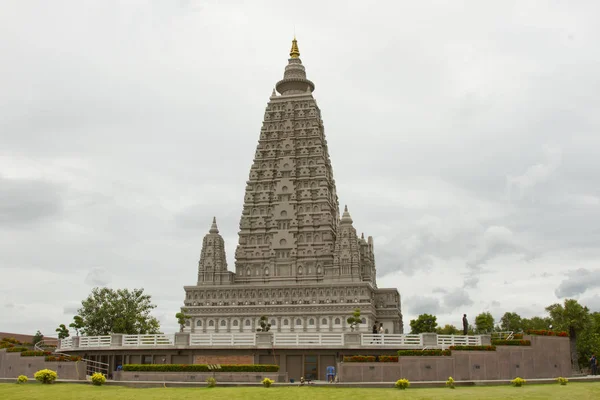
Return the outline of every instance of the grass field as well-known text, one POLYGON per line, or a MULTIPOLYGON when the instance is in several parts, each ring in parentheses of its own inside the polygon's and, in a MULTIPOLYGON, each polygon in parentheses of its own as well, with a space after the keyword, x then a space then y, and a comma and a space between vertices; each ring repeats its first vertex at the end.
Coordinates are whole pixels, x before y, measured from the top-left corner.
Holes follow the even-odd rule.
POLYGON ((112 386, 95 387, 91 385, 75 384, 64 384, 44 385, 32 383, 21 385, 6 383, 0 385, 0 400, 82 399, 89 400, 142 399, 155 400, 221 399, 225 400, 244 399, 280 399, 317 400, 321 399, 334 400, 362 399, 377 400, 404 399, 458 399, 462 400, 487 399, 600 399, 600 383, 570 383, 564 387, 557 384, 533 385, 526 385, 520 388, 516 388, 509 385, 486 387, 459 387, 453 390, 447 388, 425 389, 408 389, 404 391, 398 389, 315 387, 280 387, 274 386, 268 389, 260 387, 218 387, 210 389, 205 387, 193 388, 159 388, 143 389, 112 386))

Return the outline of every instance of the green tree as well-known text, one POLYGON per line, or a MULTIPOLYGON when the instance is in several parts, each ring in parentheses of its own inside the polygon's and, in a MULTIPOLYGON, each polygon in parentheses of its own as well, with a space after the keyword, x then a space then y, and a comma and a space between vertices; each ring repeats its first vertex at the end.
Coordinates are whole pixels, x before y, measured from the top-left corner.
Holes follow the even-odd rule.
POLYGON ((503 331, 507 331, 520 332, 522 329, 522 319, 517 313, 511 312, 507 312, 500 318, 500 326, 503 331))
POLYGON ((64 339, 70 336, 69 330, 68 329, 64 324, 60 324, 56 331, 58 334, 58 338, 60 339, 64 339))
POLYGON ((524 317, 521 321, 521 326, 523 331, 525 332, 528 330, 548 330, 552 324, 552 320, 546 316, 545 318, 539 317, 533 317, 529 319, 524 317))
POLYGON ((34 345, 42 341, 44 337, 42 333, 38 330, 35 334, 32 339, 32 344, 34 345))
POLYGON ((148 334, 159 333, 160 326, 158 320, 149 313, 157 306, 151 303, 151 296, 143 293, 143 289, 134 289, 130 291, 126 289, 94 288, 88 298, 82 301, 82 307, 77 311, 83 322, 82 333, 90 336, 107 335, 114 333, 133 334, 148 334))
POLYGON ((347 322, 350 326, 352 331, 353 331, 358 328, 358 325, 362 323, 361 314, 360 308, 356 308, 353 312, 352 316, 351 316, 347 318, 347 322))
POLYGON ((579 334, 591 325, 591 320, 588 308, 579 304, 575 299, 565 299, 563 305, 557 303, 551 305, 546 308, 553 322, 553 329, 558 330, 564 330, 569 333, 571 354, 572 367, 576 373, 580 372, 578 348, 577 347, 577 338, 579 334))
POLYGON ((180 332, 183 332, 185 326, 187 321, 192 318, 184 312, 177 312, 175 316, 177 319, 178 323, 180 326, 180 332))
POLYGON ((76 336, 79 336, 79 332, 84 328, 84 322, 82 317, 78 315, 77 315, 73 317, 73 319, 74 321, 68 326, 76 331, 76 336))
POLYGON ((476 316, 475 320, 476 332, 479 334, 490 333, 494 331, 494 319, 490 312, 483 312, 476 316))
POLYGON ((422 314, 417 317, 416 321, 415 319, 410 321, 411 333, 416 334, 429 332, 434 333, 436 332, 437 324, 437 317, 433 315, 427 314, 422 314))
POLYGON ((267 316, 264 315, 260 317, 260 328, 257 328, 257 331, 262 332, 267 332, 270 330, 271 326, 271 325, 268 321, 268 320, 267 316))
POLYGON ((600 357, 600 312, 595 312, 590 314, 590 324, 578 335, 577 342, 577 348, 579 355, 579 365, 583 365, 585 366, 589 365, 589 359, 592 353, 600 357))
POLYGON ((461 333, 463 331, 459 331, 458 328, 453 325, 449 324, 447 324, 443 327, 439 327, 435 330, 438 334, 447 335, 455 335, 461 333))

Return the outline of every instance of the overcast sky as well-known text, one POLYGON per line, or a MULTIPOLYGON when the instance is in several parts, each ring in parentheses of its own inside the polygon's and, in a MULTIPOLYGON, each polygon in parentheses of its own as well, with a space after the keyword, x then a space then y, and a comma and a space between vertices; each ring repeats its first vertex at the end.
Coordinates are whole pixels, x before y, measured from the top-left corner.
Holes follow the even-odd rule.
POLYGON ((143 287, 158 306, 154 312, 166 333, 177 330, 174 315, 183 303, 183 285, 195 285, 201 244, 214 214, 226 242, 229 267, 232 271, 243 196, 267 101, 276 82, 282 78, 295 26, 302 59, 323 116, 341 206, 347 203, 357 231, 374 236, 379 287, 397 287, 401 294, 405 326, 421 312, 436 314, 440 323, 461 324, 461 315, 490 311, 497 319, 508 310, 526 316, 545 315, 544 308, 569 296, 600 312, 600 31, 598 2, 531 1, 337 1, 22 1, 3 1, 0 17, 0 331, 53 334, 59 323, 69 324, 80 303, 95 285, 123 288, 143 287))

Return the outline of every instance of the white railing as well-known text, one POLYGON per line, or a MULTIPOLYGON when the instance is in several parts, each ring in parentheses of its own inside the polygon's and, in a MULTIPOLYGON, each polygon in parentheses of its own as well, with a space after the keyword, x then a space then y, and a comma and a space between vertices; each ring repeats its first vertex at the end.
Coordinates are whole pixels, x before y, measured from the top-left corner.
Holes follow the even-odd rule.
POLYGON ((217 346, 221 345, 244 346, 256 346, 256 333, 194 333, 190 335, 189 346, 217 346))
POLYGON ((277 346, 327 346, 344 345, 344 333, 285 333, 273 332, 273 344, 277 346))
POLYGON ((422 336, 418 334, 361 334, 361 344, 364 346, 385 346, 408 347, 422 347, 423 343, 422 336))
POLYGON ((454 335, 437 335, 437 344, 443 348, 454 346, 476 346, 481 345, 481 336, 476 336, 454 335))
POLYGON ((73 337, 66 337, 68 338, 61 339, 60 342, 60 349, 69 349, 73 348, 73 337))
POLYGON ((79 347, 109 347, 111 344, 111 336, 81 336, 79 339, 79 347))
POLYGON ((495 332, 491 333, 491 339, 494 340, 512 340, 514 337, 514 332, 512 331, 503 331, 501 332, 495 332))
POLYGON ((158 346, 163 345, 170 346, 174 345, 174 335, 157 334, 153 335, 152 334, 148 335, 123 335, 123 346, 158 346))

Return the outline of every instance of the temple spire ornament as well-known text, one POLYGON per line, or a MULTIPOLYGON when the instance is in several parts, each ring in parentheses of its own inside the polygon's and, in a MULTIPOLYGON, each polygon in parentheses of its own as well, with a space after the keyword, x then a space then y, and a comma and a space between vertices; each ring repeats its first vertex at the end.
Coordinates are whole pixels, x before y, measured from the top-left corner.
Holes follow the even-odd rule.
POLYGON ((209 231, 209 233, 219 233, 219 232, 216 221, 216 217, 213 217, 213 221, 211 227, 209 231))
POLYGON ((298 47, 296 38, 294 35, 294 39, 292 41, 292 45, 290 53, 290 58, 299 58, 300 56, 299 48, 298 47))

